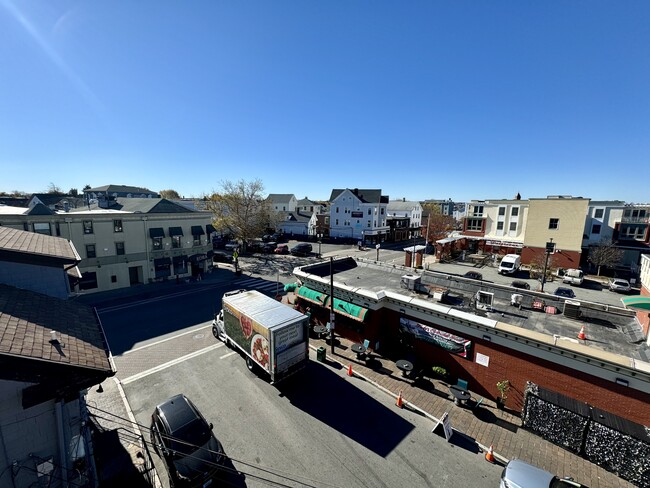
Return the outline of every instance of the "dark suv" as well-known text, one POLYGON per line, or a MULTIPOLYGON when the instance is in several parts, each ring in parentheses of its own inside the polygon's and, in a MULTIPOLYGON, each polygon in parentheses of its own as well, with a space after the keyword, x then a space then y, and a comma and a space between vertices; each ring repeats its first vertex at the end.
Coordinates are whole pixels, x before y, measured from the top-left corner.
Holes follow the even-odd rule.
POLYGON ((172 487, 200 487, 207 486, 216 475, 224 460, 223 448, 212 432, 213 425, 207 422, 192 402, 182 394, 178 394, 157 406, 152 414, 151 429, 151 441, 155 451, 165 462, 172 487))
POLYGON ((292 255, 297 256, 308 256, 312 251, 312 245, 308 243, 300 243, 296 245, 290 251, 292 255))

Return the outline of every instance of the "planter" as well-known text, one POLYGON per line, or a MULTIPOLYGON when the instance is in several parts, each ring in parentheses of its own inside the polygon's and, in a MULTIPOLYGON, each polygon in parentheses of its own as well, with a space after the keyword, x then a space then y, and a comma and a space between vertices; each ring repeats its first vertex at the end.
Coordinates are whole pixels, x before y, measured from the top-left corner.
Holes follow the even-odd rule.
POLYGON ((506 409, 505 408, 505 402, 507 401, 500 397, 497 397, 496 400, 496 405, 497 409, 502 410, 506 409))

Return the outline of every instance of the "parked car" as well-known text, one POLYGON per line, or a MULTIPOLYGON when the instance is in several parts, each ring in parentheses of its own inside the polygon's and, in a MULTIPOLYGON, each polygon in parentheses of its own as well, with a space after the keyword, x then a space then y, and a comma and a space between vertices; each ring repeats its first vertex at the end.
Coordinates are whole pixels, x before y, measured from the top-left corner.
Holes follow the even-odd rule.
POLYGON ((265 244, 260 240, 250 240, 252 241, 248 241, 246 249, 249 253, 255 253, 262 252, 264 248, 265 244))
POLYGON ((286 238, 285 238, 284 234, 278 233, 276 233, 271 235, 271 241, 276 241, 274 242, 281 243, 286 242, 286 238))
POLYGON ((274 251, 275 254, 287 254, 289 253, 289 249, 287 244, 278 244, 274 251))
POLYGON ((236 241, 232 241, 225 244, 225 249, 230 250, 232 250, 231 251, 239 248, 240 244, 236 241))
POLYGON ((518 280, 515 280, 514 282, 513 280, 510 286, 516 288, 530 290, 530 286, 527 282, 518 280))
POLYGON ((268 242, 263 246, 262 251, 262 252, 266 254, 273 253, 277 247, 277 243, 275 242, 268 242))
POLYGON ((575 293, 569 288, 564 287, 560 287, 555 290, 554 295, 559 297, 566 298, 575 298, 575 293))
POLYGON ((214 262, 219 262, 228 263, 232 262, 233 259, 231 255, 225 252, 221 251, 216 251, 213 253, 212 260, 214 262))
POLYGON ((194 404, 184 394, 178 394, 157 406, 152 414, 151 425, 151 441, 155 451, 164 461, 170 478, 170 485, 175 488, 180 486, 187 487, 200 487, 207 486, 215 476, 224 460, 223 447, 213 434, 213 424, 207 422, 194 404))
POLYGON ((482 274, 475 271, 470 271, 466 273, 463 276, 468 279, 479 280, 483 280, 482 274))
POLYGON ((312 245, 308 243, 300 243, 296 245, 291 249, 291 254, 295 256, 308 256, 312 251, 312 245))
POLYGON ((579 483, 575 482, 572 478, 560 478, 547 471, 518 459, 513 459, 507 463, 501 475, 500 488, 555 488, 584 487, 579 483))
POLYGON ((608 287, 610 291, 622 293, 627 293, 631 291, 631 286, 628 280, 618 278, 614 278, 609 280, 608 287))

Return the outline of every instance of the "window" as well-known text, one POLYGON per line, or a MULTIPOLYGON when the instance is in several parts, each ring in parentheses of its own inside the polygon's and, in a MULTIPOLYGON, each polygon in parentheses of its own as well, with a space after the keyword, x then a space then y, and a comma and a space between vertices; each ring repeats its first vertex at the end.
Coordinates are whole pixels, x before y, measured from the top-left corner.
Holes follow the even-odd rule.
POLYGON ((37 233, 47 235, 51 235, 51 231, 50 224, 48 223, 35 223, 33 224, 34 232, 37 233))
POLYGON ((371 215, 372 213, 372 211, 369 207, 368 211, 368 215, 371 215))
POLYGON ((483 220, 481 219, 468 219, 467 222, 466 230, 471 231, 481 231, 483 227, 482 228, 483 220))
POLYGON ((123 232, 122 220, 114 220, 114 231, 115 233, 119 233, 123 232))
POLYGON ((646 229, 646 225, 627 225, 621 227, 620 234, 620 238, 624 239, 643 240, 645 237, 646 229))
POLYGON ((56 236, 61 237, 60 226, 59 222, 55 222, 55 228, 56 236))
POLYGON ((370 228, 371 226, 371 220, 367 220, 367 227, 370 228))
POLYGON ((95 258, 96 256, 96 249, 95 244, 87 244, 86 247, 86 254, 87 258, 95 258))
POLYGON ((117 281, 117 276, 115 275, 111 275, 111 281, 112 283, 116 283, 117 281))
POLYGON ((517 227, 517 222, 510 222, 509 229, 511 231, 516 231, 517 227))
POLYGON ((519 207, 513 207, 511 210, 511 216, 518 216, 519 211, 519 207))
POLYGON ((93 224, 92 220, 84 220, 83 223, 83 228, 84 234, 93 234, 93 224))
POLYGON ((193 235, 193 246, 200 246, 201 244, 201 236, 199 235, 193 235))
POLYGON ((506 208, 504 207, 499 207, 498 211, 498 215, 501 216, 505 216, 505 212, 506 208))
POLYGON ((335 225, 339 226, 337 225, 339 225, 339 221, 337 218, 335 221, 335 225))
POLYGON ((117 242, 115 243, 116 249, 116 254, 119 255, 124 255, 125 253, 125 249, 124 242, 117 242))
POLYGON ((163 242, 161 237, 154 237, 156 238, 152 238, 153 250, 161 250, 163 246, 163 242))
POLYGON ((600 208, 599 208, 595 210, 594 214, 594 218, 600 219, 602 218, 604 213, 604 209, 600 208))
POLYGON ((503 221, 499 221, 498 223, 497 221, 497 230, 503 230, 504 228, 504 223, 503 221))
POLYGON ((171 237, 172 241, 172 248, 180 248, 182 247, 182 243, 181 240, 182 236, 178 236, 176 235, 171 237))
POLYGON ((550 218, 549 220, 549 224, 548 228, 551 229, 558 229, 559 227, 559 219, 557 218, 550 218))
POLYGON ((380 210, 380 214, 383 215, 384 215, 385 208, 384 210, 383 206, 380 210))
POLYGON ((599 224, 594 224, 592 227, 592 234, 600 234, 601 230, 601 225, 599 224))
POLYGON ((79 283, 80 290, 84 290, 93 289, 98 287, 97 282, 97 276, 96 272, 86 272, 82 273, 82 277, 79 283))
POLYGON ((473 216, 482 216, 483 214, 484 207, 481 205, 477 205, 473 207, 473 216))
POLYGON ((338 213, 339 213, 339 207, 335 207, 335 212, 338 213))

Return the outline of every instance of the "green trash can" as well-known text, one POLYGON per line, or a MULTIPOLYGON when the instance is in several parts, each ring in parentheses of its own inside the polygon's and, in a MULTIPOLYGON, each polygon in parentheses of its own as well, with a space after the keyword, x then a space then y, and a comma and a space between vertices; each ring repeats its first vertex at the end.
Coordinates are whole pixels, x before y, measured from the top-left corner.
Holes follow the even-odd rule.
POLYGON ((317 349, 317 361, 321 362, 325 362, 326 358, 326 349, 322 346, 317 349))

